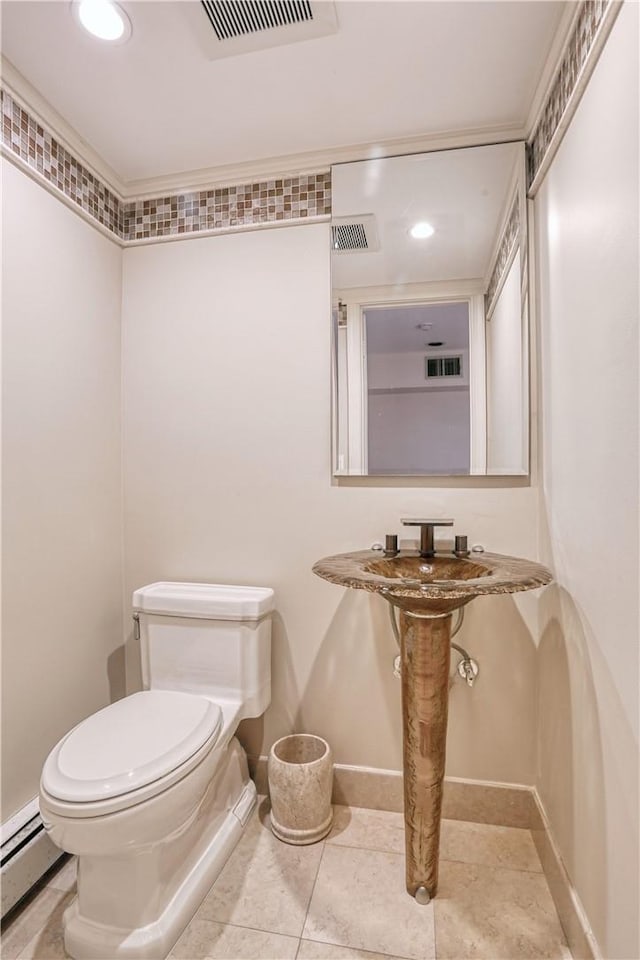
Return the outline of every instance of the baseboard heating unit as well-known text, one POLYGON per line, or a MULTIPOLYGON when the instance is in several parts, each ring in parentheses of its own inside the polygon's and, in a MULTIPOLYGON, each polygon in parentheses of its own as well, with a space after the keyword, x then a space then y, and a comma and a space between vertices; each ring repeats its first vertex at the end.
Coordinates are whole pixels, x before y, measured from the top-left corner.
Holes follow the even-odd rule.
POLYGON ((0 870, 1 890, 1 915, 4 917, 38 881, 64 853, 52 843, 45 831, 40 817, 37 798, 35 798, 1 826, 1 866, 0 870))

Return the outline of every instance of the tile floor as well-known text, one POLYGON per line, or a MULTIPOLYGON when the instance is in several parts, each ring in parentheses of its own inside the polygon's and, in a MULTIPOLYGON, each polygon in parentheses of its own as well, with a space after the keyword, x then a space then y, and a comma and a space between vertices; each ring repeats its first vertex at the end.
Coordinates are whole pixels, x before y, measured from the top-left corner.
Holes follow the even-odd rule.
MULTIPOLYGON (((418 905, 404 891, 403 818, 399 813, 336 806, 333 829, 325 841, 306 847, 288 846, 272 836, 268 824, 268 802, 263 800, 240 842, 192 922, 170 954, 171 960, 351 960, 446 960, 545 958, 564 960, 571 958, 529 830, 443 820, 439 893, 427 907, 418 905)), ((64 959, 60 916, 74 895, 75 863, 70 859, 7 927, 2 939, 2 958, 64 959)))

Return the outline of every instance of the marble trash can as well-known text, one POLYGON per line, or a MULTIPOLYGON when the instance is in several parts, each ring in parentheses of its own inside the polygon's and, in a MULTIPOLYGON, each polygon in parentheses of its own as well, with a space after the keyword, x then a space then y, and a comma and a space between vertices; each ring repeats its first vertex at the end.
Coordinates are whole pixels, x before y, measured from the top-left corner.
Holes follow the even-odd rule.
POLYGON ((332 753, 329 745, 322 737, 306 734, 297 734, 284 737, 275 742, 271 748, 268 760, 268 776, 271 806, 271 828, 275 836, 287 843, 301 845, 314 843, 325 837, 331 829, 333 814, 331 803, 333 775, 332 753))

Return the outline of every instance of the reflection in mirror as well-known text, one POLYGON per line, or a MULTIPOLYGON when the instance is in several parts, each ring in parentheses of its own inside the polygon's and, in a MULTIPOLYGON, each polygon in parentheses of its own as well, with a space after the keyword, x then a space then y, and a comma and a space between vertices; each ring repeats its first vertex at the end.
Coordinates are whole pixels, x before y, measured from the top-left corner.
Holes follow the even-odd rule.
POLYGON ((381 475, 440 473, 468 474, 470 467, 470 417, 468 368, 469 338, 468 302, 449 302, 364 308, 363 317, 366 334, 367 376, 367 433, 368 473, 381 475), (410 432, 403 427, 406 423, 413 424, 410 432))
POLYGON ((513 143, 337 165, 332 168, 332 257, 334 380, 334 474, 409 476, 528 473, 528 375, 524 169, 524 144, 513 143))

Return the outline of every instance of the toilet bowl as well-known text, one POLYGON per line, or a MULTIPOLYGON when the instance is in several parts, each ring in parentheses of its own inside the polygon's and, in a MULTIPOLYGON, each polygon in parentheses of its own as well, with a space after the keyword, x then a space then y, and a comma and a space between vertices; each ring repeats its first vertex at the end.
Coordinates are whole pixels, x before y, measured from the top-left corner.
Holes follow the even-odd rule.
POLYGON ((65 949, 76 960, 95 958, 165 958, 193 915, 236 844, 255 805, 255 788, 249 777, 245 753, 234 735, 240 719, 261 714, 270 701, 270 614, 274 592, 266 588, 241 588, 215 585, 162 583, 143 588, 134 594, 134 615, 139 631, 145 689, 107 707, 78 724, 52 750, 42 771, 39 802, 45 828, 56 845, 78 856, 78 894, 63 916, 65 949))

